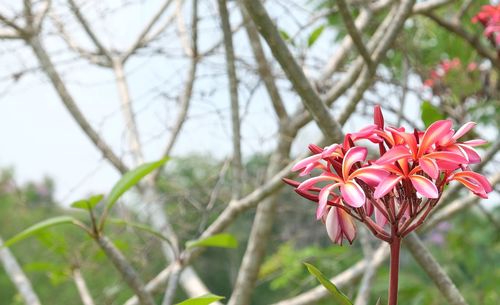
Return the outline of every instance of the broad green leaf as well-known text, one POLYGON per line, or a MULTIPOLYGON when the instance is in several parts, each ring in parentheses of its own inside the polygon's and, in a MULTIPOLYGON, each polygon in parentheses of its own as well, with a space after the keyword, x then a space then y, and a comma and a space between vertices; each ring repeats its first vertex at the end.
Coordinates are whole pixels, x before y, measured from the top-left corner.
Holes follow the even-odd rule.
POLYGON ((308 47, 311 47, 317 40, 323 32, 325 28, 325 25, 321 25, 313 31, 310 35, 308 39, 308 47))
POLYGON ((186 248, 201 247, 210 247, 231 248, 235 248, 238 246, 238 242, 234 236, 230 234, 226 233, 220 233, 222 234, 217 234, 209 237, 197 240, 191 241, 186 242, 186 248))
POLYGON ((422 105, 421 106, 421 118, 425 125, 427 127, 433 123, 433 122, 444 119, 443 115, 437 107, 433 105, 428 101, 423 101, 422 105))
POLYGON ((315 267, 313 265, 306 263, 304 263, 311 274, 316 277, 319 282, 328 290, 335 300, 336 301, 335 305, 353 305, 353 303, 327 278, 315 267))
POLYGON ((132 170, 124 174, 123 176, 113 187, 107 198, 107 209, 110 209, 123 194, 128 190, 139 182, 143 177, 147 175, 167 162, 168 158, 165 158, 158 161, 143 164, 132 170))
POLYGON ((47 219, 31 226, 16 235, 8 240, 4 243, 3 247, 8 247, 18 242, 34 235, 41 231, 54 226, 65 224, 69 224, 77 222, 75 218, 67 216, 58 216, 60 217, 55 217, 47 219))
POLYGON ((213 303, 214 302, 224 299, 224 297, 215 295, 213 294, 209 294, 189 299, 175 305, 208 305, 213 303))
POLYGON ((97 204, 101 202, 104 196, 103 194, 99 194, 97 195, 91 196, 90 198, 77 201, 76 201, 71 204, 71 207, 79 209, 88 210, 90 210, 94 208, 97 204))
POLYGON ((124 225, 133 227, 151 234, 169 243, 170 243, 170 240, 168 239, 163 235, 161 233, 146 225, 134 222, 127 221, 122 219, 112 218, 111 218, 107 220, 109 222, 120 225, 124 225))

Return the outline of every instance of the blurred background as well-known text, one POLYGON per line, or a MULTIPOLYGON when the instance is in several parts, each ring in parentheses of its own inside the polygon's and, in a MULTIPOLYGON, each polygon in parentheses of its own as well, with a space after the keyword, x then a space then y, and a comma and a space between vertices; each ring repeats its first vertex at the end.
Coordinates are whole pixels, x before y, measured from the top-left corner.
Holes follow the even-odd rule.
MULTIPOLYGON (((303 97, 273 50, 260 35, 241 1, 189 0, 42 0, 2 1, 0 5, 0 235, 3 241, 32 224, 50 217, 66 214, 85 219, 85 214, 69 207, 72 202, 96 193, 106 193, 126 170, 144 162, 171 156, 168 165, 155 175, 153 189, 180 245, 202 234, 232 201, 244 198, 267 183, 278 171, 308 149, 307 144, 320 142, 322 133, 302 104, 303 97)), ((349 25, 340 14, 336 0, 270 0, 262 1, 282 40, 318 95, 347 133, 371 123, 374 105, 381 104, 387 124, 421 130, 437 119, 453 119, 455 129, 471 120, 479 124, 465 139, 483 138, 490 143, 477 149, 485 160, 480 171, 490 179, 499 173, 500 75, 500 37, 475 16, 488 4, 497 9, 496 16, 500 21, 500 10, 495 2, 428 0, 415 2, 391 41, 387 34, 405 1, 347 1, 350 15, 369 52, 381 53, 370 70, 349 36, 349 25)), ((286 301, 318 285, 301 263, 312 262, 328 276, 335 276, 365 257, 359 241, 350 246, 332 245, 321 223, 314 220, 315 205, 296 195, 290 187, 274 187, 271 198, 269 223, 257 272, 249 304, 301 304, 286 301)), ((32 284, 42 304, 81 304, 81 293, 75 284, 75 270, 81 271, 95 304, 122 304, 133 295, 98 247, 76 228, 51 228, 9 250, 32 284)), ((497 183, 489 199, 473 201, 420 236, 470 304, 500 305, 500 209, 497 183)), ((230 299, 253 227, 258 201, 231 222, 227 229, 239 242, 238 249, 209 249, 192 264, 209 291, 230 299)), ((109 226, 108 235, 148 282, 168 264, 159 242, 151 235, 128 227, 109 226)), ((400 298, 406 304, 446 304, 445 299, 407 251, 403 251, 400 280, 400 298)), ((148 223, 147 200, 137 190, 127 194, 115 210, 116 217, 148 223)), ((0 268, 0 304, 27 304, 8 271, 0 268)), ((388 270, 384 263, 377 269, 366 304, 375 304, 377 297, 386 295, 388 270)), ((463 188, 443 199, 443 206, 459 202, 469 194, 463 188)), ((360 282, 359 277, 342 288, 349 297, 356 297, 360 282)), ((175 300, 186 299, 190 294, 179 288, 175 300)), ((329 300, 317 299, 306 304, 331 304, 329 300)), ((375 250, 377 241, 367 240, 375 250)))

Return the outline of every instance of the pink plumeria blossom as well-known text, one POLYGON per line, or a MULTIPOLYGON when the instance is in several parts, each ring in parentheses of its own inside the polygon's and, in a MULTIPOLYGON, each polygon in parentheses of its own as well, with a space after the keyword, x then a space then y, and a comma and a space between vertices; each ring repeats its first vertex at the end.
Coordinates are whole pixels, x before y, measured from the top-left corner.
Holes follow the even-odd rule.
MULTIPOLYGON (((446 184, 456 180, 479 197, 486 198, 492 187, 484 176, 470 170, 469 165, 480 162, 480 157, 474 147, 486 143, 479 139, 460 142, 458 141, 477 124, 470 122, 455 131, 450 120, 441 120, 433 123, 424 131, 407 132, 404 128, 386 126, 379 106, 374 110, 374 124, 367 126, 356 132, 347 134, 342 144, 333 144, 324 148, 313 145, 308 146, 313 154, 294 165, 293 171, 300 171, 301 176, 313 175, 302 182, 287 179, 284 181, 295 187, 298 194, 317 203, 316 218, 324 221, 328 235, 334 243, 341 244, 344 239, 352 243, 356 234, 355 219, 366 225, 375 236, 390 243, 396 238, 402 238, 421 225, 440 198, 446 184), (359 143, 378 146, 379 154, 375 158, 367 160, 368 148, 359 143)), ((450 69, 449 65, 443 68, 450 69)))
POLYGON ((484 34, 497 48, 500 44, 500 5, 495 6, 493 5, 486 5, 481 8, 481 11, 476 14, 472 19, 473 24, 478 22, 482 24, 484 28, 484 34))
MULTIPOLYGON (((368 167, 360 168, 352 170, 355 163, 364 161, 368 150, 364 147, 353 147, 348 150, 342 160, 340 172, 336 173, 331 171, 325 165, 323 173, 319 176, 308 179, 301 183, 298 187, 299 190, 306 190, 320 182, 329 182, 330 184, 322 188, 319 197, 319 204, 317 217, 320 218, 327 204, 328 196, 339 187, 342 199, 349 205, 356 208, 360 207, 365 203, 366 197, 364 192, 360 185, 356 182, 355 178, 361 179, 369 184, 379 181, 381 177, 385 174, 384 170, 368 167)), ((302 161, 297 164, 295 168, 299 169, 303 167, 308 168, 302 161)))

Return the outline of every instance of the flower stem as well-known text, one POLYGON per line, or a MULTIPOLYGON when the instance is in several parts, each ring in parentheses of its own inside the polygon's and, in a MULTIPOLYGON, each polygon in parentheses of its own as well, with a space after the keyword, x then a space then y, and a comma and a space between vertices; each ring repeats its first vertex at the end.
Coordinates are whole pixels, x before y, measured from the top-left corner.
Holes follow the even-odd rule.
POLYGON ((392 242, 390 244, 390 250, 391 248, 390 257, 390 272, 389 295, 389 301, 388 305, 397 305, 398 289, 399 262, 401 243, 401 238, 397 236, 393 236, 392 242))

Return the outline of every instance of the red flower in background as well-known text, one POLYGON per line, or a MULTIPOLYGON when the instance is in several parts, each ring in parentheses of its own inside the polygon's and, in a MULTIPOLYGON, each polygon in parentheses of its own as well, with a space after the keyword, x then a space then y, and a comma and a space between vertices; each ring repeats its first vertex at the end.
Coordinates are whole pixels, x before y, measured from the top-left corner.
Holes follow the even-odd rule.
POLYGON ((434 70, 431 70, 429 78, 424 81, 424 86, 431 87, 429 88, 434 88, 437 84, 441 83, 448 73, 452 70, 460 68, 461 64, 460 59, 456 58, 451 59, 453 60, 446 59, 442 60, 441 63, 438 64, 434 70))
POLYGON ((473 24, 478 22, 482 24, 485 29, 484 34, 496 47, 500 46, 500 5, 495 6, 493 5, 486 5, 481 8, 481 11, 476 14, 472 19, 473 24))

